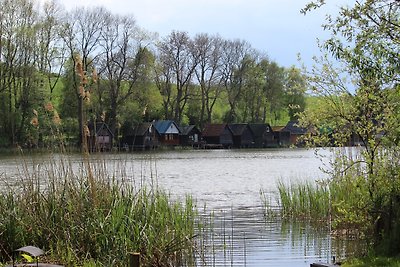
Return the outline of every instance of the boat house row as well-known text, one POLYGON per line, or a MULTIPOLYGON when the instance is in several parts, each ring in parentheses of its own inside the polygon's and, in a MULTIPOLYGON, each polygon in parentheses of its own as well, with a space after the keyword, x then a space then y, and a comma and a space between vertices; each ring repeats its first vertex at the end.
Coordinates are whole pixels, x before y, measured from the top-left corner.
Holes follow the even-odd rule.
POLYGON ((194 125, 184 126, 180 126, 171 120, 161 120, 153 122, 145 122, 135 126, 128 130, 122 138, 120 144, 125 150, 136 150, 153 149, 162 146, 185 146, 203 148, 262 148, 295 145, 298 137, 300 133, 305 133, 305 131, 296 129, 295 123, 290 123, 286 126, 279 129, 273 129, 269 124, 259 123, 208 124, 201 130, 194 125))

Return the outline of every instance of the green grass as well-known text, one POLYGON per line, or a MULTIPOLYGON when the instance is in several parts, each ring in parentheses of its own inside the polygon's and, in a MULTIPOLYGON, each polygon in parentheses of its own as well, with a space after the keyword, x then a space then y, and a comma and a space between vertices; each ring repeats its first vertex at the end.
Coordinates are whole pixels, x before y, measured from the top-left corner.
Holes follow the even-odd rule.
POLYGON ((388 258, 376 257, 378 258, 374 258, 356 259, 350 260, 344 263, 342 266, 347 267, 400 267, 400 259, 396 258, 388 258))
POLYGON ((49 166, 37 166, 31 169, 26 165, 24 174, 15 186, 7 187, 0 196, 0 262, 10 261, 10 253, 17 248, 27 245, 33 245, 41 248, 48 252, 46 260, 63 264, 67 266, 126 266, 129 252, 140 252, 143 266, 176 266, 183 263, 191 265, 196 213, 191 196, 187 196, 184 201, 172 201, 170 196, 155 185, 134 187, 122 177, 107 171, 104 162, 94 163, 88 160, 82 165, 82 169, 76 171, 68 160, 63 159, 59 162, 55 162, 49 166))
POLYGON ((329 188, 325 185, 314 185, 309 182, 294 184, 285 184, 281 182, 278 185, 279 198, 278 202, 281 209, 281 215, 286 218, 292 217, 301 218, 313 218, 319 220, 327 219, 331 215, 330 194, 329 188))

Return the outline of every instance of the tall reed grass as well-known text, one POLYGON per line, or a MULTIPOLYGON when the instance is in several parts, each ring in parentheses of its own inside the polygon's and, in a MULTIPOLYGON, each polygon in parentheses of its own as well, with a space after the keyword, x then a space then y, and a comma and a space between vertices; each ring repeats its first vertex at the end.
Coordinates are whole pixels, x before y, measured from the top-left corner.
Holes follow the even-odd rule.
MULTIPOLYGON (((278 188, 278 201, 281 217, 292 219, 306 219, 312 222, 328 224, 332 228, 333 232, 342 235, 356 235, 360 237, 360 233, 367 231, 368 222, 369 218, 366 210, 368 194, 365 188, 365 181, 361 177, 348 176, 317 182, 309 182, 286 184, 279 181, 278 188)), ((268 206, 264 209, 268 210, 268 206)))
POLYGON ((327 184, 321 184, 323 183, 314 185, 309 182, 293 184, 285 184, 282 182, 278 182, 278 189, 279 197, 278 202, 281 209, 281 215, 286 218, 290 217, 303 218, 313 218, 317 220, 325 220, 331 216, 331 192, 327 184))
MULTIPOLYGON (((114 173, 107 172, 104 162, 93 163, 89 160, 79 168, 73 167, 71 161, 64 157, 47 165, 25 163, 20 179, 2 189, 0 196, 0 262, 9 261, 13 250, 26 245, 35 245, 49 252, 46 259, 71 266, 127 266, 129 252, 140 252, 143 266, 170 266, 193 265, 193 238, 195 234, 195 220, 197 215, 192 198, 188 195, 184 201, 172 201, 171 196, 155 185, 134 187, 125 177, 119 177, 114 173)), ((125 171, 118 170, 119 175, 125 171)))

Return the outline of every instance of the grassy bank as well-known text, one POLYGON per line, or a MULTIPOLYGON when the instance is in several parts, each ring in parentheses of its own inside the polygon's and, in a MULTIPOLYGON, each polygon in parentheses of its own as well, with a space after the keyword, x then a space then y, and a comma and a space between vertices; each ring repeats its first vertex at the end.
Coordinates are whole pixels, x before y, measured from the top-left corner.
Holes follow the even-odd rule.
POLYGON ((183 202, 172 201, 169 195, 154 184, 150 186, 142 185, 134 186, 122 175, 123 171, 110 173, 102 162, 93 163, 87 160, 78 168, 72 167, 72 163, 65 159, 47 166, 35 165, 31 168, 29 164, 25 164, 21 177, 13 179, 13 183, 3 188, 0 197, 0 262, 10 261, 10 253, 17 248, 28 245, 34 245, 48 251, 47 260, 70 266, 126 266, 129 252, 140 252, 143 266, 177 266, 184 262, 191 265, 196 212, 191 197, 187 197, 183 202))
POLYGON ((378 258, 376 258, 354 259, 344 263, 342 266, 347 267, 400 267, 400 259, 396 258, 381 258, 377 257, 378 258))

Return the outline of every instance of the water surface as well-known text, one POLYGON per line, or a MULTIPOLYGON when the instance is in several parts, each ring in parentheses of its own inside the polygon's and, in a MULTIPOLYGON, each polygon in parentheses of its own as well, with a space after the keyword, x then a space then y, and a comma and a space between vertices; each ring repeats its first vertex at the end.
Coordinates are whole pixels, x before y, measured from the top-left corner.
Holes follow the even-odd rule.
MULTIPOLYGON (((322 261, 327 262, 331 260, 332 255, 342 255, 349 244, 343 244, 330 237, 329 225, 316 228, 309 223, 289 222, 264 217, 260 191, 264 191, 272 204, 276 199, 276 187, 279 180, 284 182, 326 179, 327 175, 321 170, 329 160, 330 151, 320 150, 321 159, 313 150, 299 149, 265 149, 263 150, 185 150, 111 154, 97 154, 91 156, 92 160, 98 162, 102 170, 113 174, 117 178, 122 177, 135 186, 152 183, 168 190, 174 199, 182 199, 189 194, 193 196, 205 222, 209 224, 208 230, 200 234, 202 238, 197 241, 197 262, 199 266, 309 266, 311 262, 322 261)), ((20 176, 27 172, 36 172, 40 175, 55 168, 47 167, 50 162, 63 162, 78 170, 84 170, 82 156, 78 154, 66 155, 39 155, 28 157, 23 160, 19 157, 0 157, 0 177, 3 184, 18 184, 20 176)))

